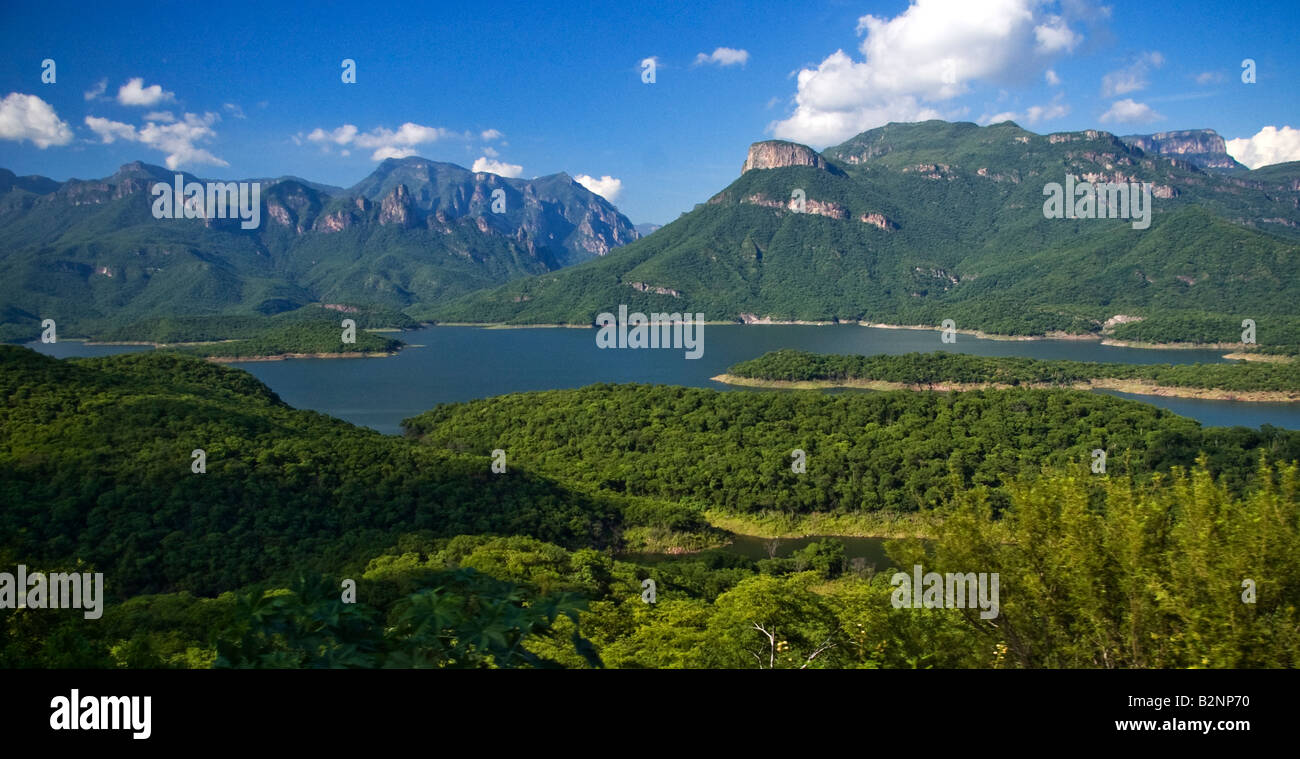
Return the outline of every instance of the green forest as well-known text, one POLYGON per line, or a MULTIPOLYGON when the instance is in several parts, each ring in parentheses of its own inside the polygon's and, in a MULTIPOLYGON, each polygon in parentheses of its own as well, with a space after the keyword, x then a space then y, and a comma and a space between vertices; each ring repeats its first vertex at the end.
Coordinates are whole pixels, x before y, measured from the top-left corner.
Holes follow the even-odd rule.
POLYGON ((1199 364, 1128 364, 981 356, 951 352, 913 353, 902 355, 827 355, 784 349, 734 365, 728 371, 730 375, 760 380, 805 381, 875 380, 927 387, 938 383, 1071 386, 1095 379, 1128 379, 1149 382, 1160 386, 1248 391, 1300 391, 1300 362, 1248 362, 1199 364))
POLYGON ((79 610, 0 610, 0 667, 571 667, 865 667, 1272 667, 1300 665, 1298 528, 1300 434, 1271 428, 1211 428, 1137 402, 1070 390, 819 394, 726 392, 646 385, 598 385, 440 406, 407 422, 407 436, 386 436, 286 404, 248 373, 168 351, 63 361, 9 345, 0 348, 0 491, 0 567, 104 572, 108 605, 101 620, 85 620, 79 610), (788 556, 751 560, 729 552, 710 514, 764 512, 925 513, 925 539, 889 541, 890 565, 1001 574, 1001 615, 990 622, 967 610, 894 608, 891 566, 851 563, 837 539, 821 539, 788 556), (1107 473, 1089 472, 1089 452, 1098 446, 1110 452, 1107 473), (790 469, 793 448, 807 452, 806 474, 790 469), (496 447, 507 452, 506 472, 491 470, 496 447), (1252 603, 1241 601, 1244 579, 1258 590, 1252 603), (206 452, 206 471, 194 471, 194 450, 206 452), (673 550, 651 561, 641 551, 673 550))

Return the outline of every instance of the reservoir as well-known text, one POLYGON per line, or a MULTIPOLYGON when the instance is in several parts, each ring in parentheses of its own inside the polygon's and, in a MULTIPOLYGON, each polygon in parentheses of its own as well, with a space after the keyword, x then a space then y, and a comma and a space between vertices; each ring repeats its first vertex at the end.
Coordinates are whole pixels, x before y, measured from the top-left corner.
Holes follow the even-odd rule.
MULTIPOLYGON (((1065 340, 1016 341, 981 339, 959 333, 955 344, 941 344, 939 330, 870 328, 854 325, 736 325, 706 325, 702 357, 690 360, 678 349, 599 349, 594 328, 539 327, 535 328, 428 327, 395 335, 410 345, 393 357, 240 362, 231 365, 253 373, 293 407, 316 410, 388 434, 400 434, 400 422, 440 404, 526 391, 580 387, 595 383, 631 383, 670 384, 743 392, 789 392, 735 388, 710 380, 734 364, 783 348, 830 354, 897 354, 941 350, 983 355, 1132 363, 1219 363, 1227 351, 1138 349, 1104 346, 1095 341, 1065 340)), ((1210 426, 1274 426, 1300 430, 1300 403, 1263 403, 1113 394, 1172 410, 1210 426)), ((139 346, 94 346, 72 341, 49 345, 33 342, 28 346, 58 357, 100 355, 151 348, 139 346)))

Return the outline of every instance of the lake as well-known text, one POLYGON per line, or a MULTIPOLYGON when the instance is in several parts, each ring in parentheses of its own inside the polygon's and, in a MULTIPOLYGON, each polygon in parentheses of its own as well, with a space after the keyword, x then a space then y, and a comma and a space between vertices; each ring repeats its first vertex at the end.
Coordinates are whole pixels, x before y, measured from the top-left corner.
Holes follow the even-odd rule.
MULTIPOLYGON (((942 350, 984 355, 1133 363, 1221 363, 1224 351, 1136 349, 1104 346, 1097 342, 1063 340, 999 341, 958 335, 956 344, 941 344, 939 331, 870 328, 853 325, 709 325, 704 328, 704 355, 687 360, 682 349, 598 349, 593 328, 533 328, 429 327, 403 333, 398 337, 412 345, 390 358, 310 359, 232 364, 257 376, 292 406, 318 411, 389 434, 399 434, 401 421, 441 403, 465 401, 507 393, 577 387, 594 383, 657 383, 751 392, 770 391, 735 388, 710 380, 734 364, 776 349, 791 348, 820 353, 894 354, 942 350)), ((1156 405, 1211 425, 1276 426, 1300 430, 1300 403, 1256 403, 1113 394, 1156 405)), ((142 346, 93 346, 74 341, 47 345, 35 341, 28 346, 62 358, 150 349, 142 346)))

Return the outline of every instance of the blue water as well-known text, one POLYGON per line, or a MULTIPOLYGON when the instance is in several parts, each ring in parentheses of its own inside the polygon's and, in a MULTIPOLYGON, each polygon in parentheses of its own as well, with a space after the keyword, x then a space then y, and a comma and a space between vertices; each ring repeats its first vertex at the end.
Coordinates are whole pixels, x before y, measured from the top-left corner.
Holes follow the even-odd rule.
MULTIPOLYGON (((997 341, 958 335, 956 344, 941 344, 939 331, 868 328, 855 325, 823 326, 787 325, 709 325, 704 328, 704 353, 699 359, 689 360, 682 349, 597 349, 594 329, 556 328, 497 329, 474 327, 431 327, 400 334, 400 338, 411 345, 392 358, 310 359, 232 364, 256 375, 292 406, 316 410, 390 434, 400 433, 400 422, 436 405, 523 391, 577 387, 594 383, 657 383, 734 390, 710 379, 736 363, 785 347, 821 353, 893 354, 944 350, 983 355, 1132 363, 1221 363, 1224 351, 1135 349, 1104 346, 1097 342, 1061 340, 997 341)), ((1257 403, 1114 394, 1169 409, 1209 425, 1271 425, 1300 430, 1300 403, 1257 403)), ((29 346, 55 356, 98 355, 146 349, 139 346, 88 346, 82 343, 63 342, 52 345, 33 343, 29 346)))

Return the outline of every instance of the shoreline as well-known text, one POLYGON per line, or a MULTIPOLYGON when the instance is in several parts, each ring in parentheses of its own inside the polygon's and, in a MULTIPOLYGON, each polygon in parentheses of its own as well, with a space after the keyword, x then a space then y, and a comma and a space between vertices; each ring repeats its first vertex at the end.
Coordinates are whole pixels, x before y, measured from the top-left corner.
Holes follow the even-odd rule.
POLYGON ((1022 384, 1014 386, 1000 383, 940 383, 924 386, 896 382, 857 379, 792 381, 755 379, 725 373, 709 378, 714 381, 735 386, 758 387, 770 389, 815 390, 844 388, 883 391, 906 390, 912 391, 963 392, 982 389, 1011 389, 1016 388, 1045 389, 1106 390, 1139 395, 1245 402, 1300 402, 1300 390, 1286 391, 1233 391, 1208 388, 1177 387, 1156 385, 1142 381, 1099 378, 1072 385, 1022 384))
MULTIPOLYGON (((1026 342, 1052 340, 1098 342, 1104 346, 1153 350, 1230 350, 1236 352, 1224 355, 1224 359, 1259 361, 1290 362, 1292 358, 1279 354, 1245 353, 1240 351, 1246 346, 1241 343, 1200 343, 1188 342, 1154 343, 1114 339, 1104 334, 1055 332, 1039 335, 1014 335, 986 332, 974 329, 955 329, 955 333, 992 341, 1026 342)), ((918 324, 894 324, 858 321, 773 320, 770 316, 759 319, 716 320, 703 322, 710 326, 855 326, 879 329, 928 331, 944 331, 941 326, 918 324)), ((420 327, 454 326, 494 329, 566 328, 579 329, 596 329, 595 324, 551 323, 521 324, 502 322, 423 322, 420 327)))
POLYGON ((398 351, 358 352, 312 353, 286 353, 262 356, 235 357, 227 356, 204 356, 203 359, 214 363, 233 363, 276 361, 299 359, 325 359, 348 358, 382 358, 396 356, 398 351))

